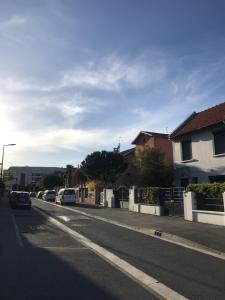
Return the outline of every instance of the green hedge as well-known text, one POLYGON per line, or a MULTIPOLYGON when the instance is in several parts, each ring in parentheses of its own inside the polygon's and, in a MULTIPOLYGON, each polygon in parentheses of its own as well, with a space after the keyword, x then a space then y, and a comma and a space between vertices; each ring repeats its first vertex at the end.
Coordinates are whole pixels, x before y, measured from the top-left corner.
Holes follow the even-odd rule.
POLYGON ((142 203, 146 204, 159 205, 160 201, 160 188, 158 187, 143 187, 145 188, 140 188, 138 189, 139 197, 139 202, 142 203))
POLYGON ((196 193, 196 195, 200 198, 222 198, 223 191, 224 193, 225 191, 225 183, 214 183, 210 184, 204 183, 202 184, 191 184, 187 187, 187 191, 191 191, 196 193))

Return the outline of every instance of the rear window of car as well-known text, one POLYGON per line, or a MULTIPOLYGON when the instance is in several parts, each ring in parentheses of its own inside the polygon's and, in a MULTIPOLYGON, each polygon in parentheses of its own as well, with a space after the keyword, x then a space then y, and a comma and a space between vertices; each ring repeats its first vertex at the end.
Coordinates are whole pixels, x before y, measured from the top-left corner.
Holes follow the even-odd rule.
POLYGON ((29 199, 29 195, 26 193, 17 193, 17 198, 29 199))
POLYGON ((50 195, 55 195, 56 192, 54 191, 48 191, 47 194, 50 195))
POLYGON ((64 190, 64 195, 74 195, 75 193, 75 191, 73 190, 64 190))

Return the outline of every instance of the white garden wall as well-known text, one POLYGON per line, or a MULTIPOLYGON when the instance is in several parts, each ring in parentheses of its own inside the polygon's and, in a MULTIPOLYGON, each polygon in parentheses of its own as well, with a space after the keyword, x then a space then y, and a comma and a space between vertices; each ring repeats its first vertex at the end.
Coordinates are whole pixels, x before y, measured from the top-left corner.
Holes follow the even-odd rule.
POLYGON ((138 212, 148 214, 161 216, 162 214, 162 210, 161 206, 152 205, 148 205, 140 204, 140 211, 138 212))
MULTIPOLYGON (((225 226, 225 212, 209 211, 204 211, 195 209, 197 208, 195 197, 195 193, 191 192, 185 192, 184 195, 184 216, 185 220, 197 222, 212 224, 216 225, 225 226)), ((225 193, 223 193, 223 197, 224 207, 225 209, 225 193)))
POLYGON ((135 203, 135 187, 132 187, 129 192, 129 210, 135 212, 146 213, 144 214, 158 215, 158 216, 162 215, 162 207, 155 205, 150 205, 135 203))

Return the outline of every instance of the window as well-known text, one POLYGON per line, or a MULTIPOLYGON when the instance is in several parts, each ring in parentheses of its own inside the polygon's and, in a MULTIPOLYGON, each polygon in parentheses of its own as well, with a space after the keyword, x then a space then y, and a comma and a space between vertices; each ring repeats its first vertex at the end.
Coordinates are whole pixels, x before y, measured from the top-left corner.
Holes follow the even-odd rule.
POLYGON ((74 195, 75 194, 75 190, 70 189, 72 190, 69 189, 65 189, 64 191, 64 195, 74 195))
POLYGON ((191 144, 191 140, 186 140, 181 143, 182 151, 182 161, 184 161, 192 159, 192 153, 191 144))
POLYGON ((210 183, 216 183, 214 182, 219 183, 224 183, 225 181, 225 175, 219 175, 215 176, 209 176, 208 178, 210 183))
POLYGON ((55 195, 57 193, 54 191, 49 191, 45 194, 50 195, 55 195))
POLYGON ((193 184, 197 184, 198 182, 198 177, 192 177, 192 182, 193 184))
POLYGON ((214 133, 214 154, 216 155, 220 154, 224 154, 225 152, 225 130, 217 132, 214 133))
POLYGON ((189 179, 187 178, 181 178, 180 181, 181 188, 182 187, 186 188, 189 184, 189 179))

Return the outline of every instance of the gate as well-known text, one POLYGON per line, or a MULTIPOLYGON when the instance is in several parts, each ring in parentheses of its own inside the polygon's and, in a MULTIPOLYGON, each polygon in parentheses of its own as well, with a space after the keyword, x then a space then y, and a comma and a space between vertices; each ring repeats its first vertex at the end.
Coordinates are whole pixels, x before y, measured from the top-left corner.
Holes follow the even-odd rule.
POLYGON ((186 190, 182 187, 175 187, 173 188, 161 188, 160 191, 160 198, 163 208, 164 206, 164 211, 165 215, 172 216, 182 216, 184 215, 183 196, 183 192, 186 190))
POLYGON ((113 191, 115 199, 115 207, 118 208, 128 208, 129 204, 129 188, 125 186, 119 186, 119 187, 114 189, 113 191))

